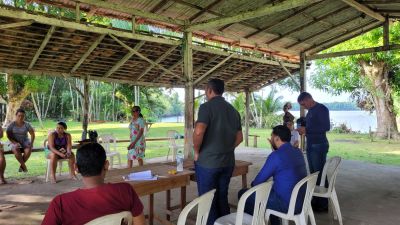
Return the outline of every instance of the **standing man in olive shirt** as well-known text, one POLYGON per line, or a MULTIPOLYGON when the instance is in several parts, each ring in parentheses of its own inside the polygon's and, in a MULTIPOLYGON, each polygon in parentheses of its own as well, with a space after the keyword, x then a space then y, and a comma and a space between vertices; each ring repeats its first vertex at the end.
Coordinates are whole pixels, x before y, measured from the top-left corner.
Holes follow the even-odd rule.
POLYGON ((200 106, 193 137, 194 147, 194 153, 195 169, 199 196, 213 189, 216 189, 208 220, 206 225, 213 225, 216 219, 230 213, 228 202, 228 191, 230 180, 235 164, 234 150, 243 140, 240 115, 237 110, 222 97, 224 90, 224 82, 219 79, 211 79, 208 83, 205 89, 205 94, 208 101, 200 106))

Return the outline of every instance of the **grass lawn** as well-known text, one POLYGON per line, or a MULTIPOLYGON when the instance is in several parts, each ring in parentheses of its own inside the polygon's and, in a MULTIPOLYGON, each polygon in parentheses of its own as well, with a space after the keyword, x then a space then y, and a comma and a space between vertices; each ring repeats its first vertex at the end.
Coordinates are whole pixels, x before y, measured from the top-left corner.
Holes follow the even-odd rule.
MULTIPOLYGON (((329 133, 328 137, 330 142, 329 156, 337 155, 347 159, 366 161, 381 164, 396 165, 400 165, 400 142, 391 141, 390 143, 386 140, 378 140, 371 142, 368 135, 364 134, 345 134, 329 133)), ((7 163, 6 174, 7 179, 20 178, 30 176, 44 175, 45 171, 46 163, 43 152, 32 153, 32 154, 27 164, 29 171, 27 174, 17 172, 19 165, 13 155, 6 155, 7 163)), ((93 123, 89 124, 89 129, 96 130, 98 134, 107 133, 111 133, 120 139, 129 139, 128 123, 109 123, 93 123)), ((183 123, 154 123, 149 131, 147 137, 165 137, 167 130, 176 130, 183 134, 183 123)), ((168 150, 167 141, 159 141, 155 142, 147 142, 146 155, 147 159, 166 155, 168 150)), ((40 128, 37 122, 32 123, 36 130, 36 134, 35 147, 42 146, 44 140, 47 136, 48 130, 55 128, 55 122, 51 121, 44 121, 44 129, 40 128)), ((271 148, 267 142, 267 138, 271 133, 271 129, 250 129, 250 134, 256 134, 260 136, 258 140, 258 146, 261 150, 271 148)), ((81 134, 81 123, 75 122, 68 122, 68 132, 70 132, 74 140, 80 140, 81 134)), ((121 158, 124 165, 126 162, 126 147, 129 143, 118 143, 118 150, 121 154, 121 158)), ((66 173, 67 170, 67 164, 63 168, 66 173)), ((252 138, 250 138, 250 146, 252 146, 252 138)))

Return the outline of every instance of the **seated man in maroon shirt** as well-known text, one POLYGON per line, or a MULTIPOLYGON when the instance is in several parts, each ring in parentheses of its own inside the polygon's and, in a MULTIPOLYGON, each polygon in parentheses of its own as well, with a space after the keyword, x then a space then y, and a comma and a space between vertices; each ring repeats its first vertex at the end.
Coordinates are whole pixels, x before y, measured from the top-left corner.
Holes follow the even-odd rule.
POLYGON ((113 214, 125 211, 130 211, 133 217, 133 225, 144 225, 145 221, 143 213, 143 206, 134 189, 127 183, 118 183, 112 184, 108 183, 104 183, 104 179, 109 166, 104 148, 99 143, 91 143, 83 146, 77 150, 76 159, 77 171, 82 174, 84 187, 71 192, 62 194, 55 197, 51 202, 41 225, 71 225, 84 224, 92 220, 109 214, 113 214))

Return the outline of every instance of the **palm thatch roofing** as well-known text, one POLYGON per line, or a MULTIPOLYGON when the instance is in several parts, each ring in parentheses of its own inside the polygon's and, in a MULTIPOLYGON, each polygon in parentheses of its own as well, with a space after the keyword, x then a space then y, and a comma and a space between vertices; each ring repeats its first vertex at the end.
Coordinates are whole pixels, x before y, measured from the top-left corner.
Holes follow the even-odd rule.
POLYGON ((183 75, 183 32, 193 32, 193 79, 196 87, 202 87, 208 78, 217 77, 226 81, 228 91, 256 90, 287 77, 289 73, 297 73, 300 66, 300 55, 312 55, 351 38, 383 25, 386 19, 397 19, 400 15, 400 1, 310 0, 164 0, 110 0, 106 1, 92 0, 31 0, 24 6, 15 6, 12 2, 3 0, 0 10, 0 72, 21 73, 35 75, 45 74, 59 76, 88 76, 92 79, 121 82, 142 85, 175 87, 184 86, 187 81, 183 75), (98 23, 99 19, 108 18, 107 23, 98 23), (39 5, 43 6, 38 10, 29 10, 39 5))

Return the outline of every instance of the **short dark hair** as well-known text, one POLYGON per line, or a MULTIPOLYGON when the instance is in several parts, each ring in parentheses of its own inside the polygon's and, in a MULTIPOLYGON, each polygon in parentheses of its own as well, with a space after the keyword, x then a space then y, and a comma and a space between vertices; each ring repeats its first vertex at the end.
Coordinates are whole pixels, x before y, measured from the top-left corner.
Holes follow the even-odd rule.
POLYGON ((67 124, 65 122, 61 121, 57 123, 57 125, 61 125, 64 129, 67 129, 67 124))
POLYGON ((77 151, 76 157, 76 161, 79 172, 83 176, 85 177, 96 176, 100 175, 103 169, 105 161, 106 161, 106 153, 104 149, 100 144, 96 143, 88 143, 79 148, 77 151))
POLYGON ((224 92, 224 81, 223 81, 219 79, 214 78, 214 79, 209 80, 207 86, 209 88, 213 90, 215 94, 220 95, 222 95, 224 92))
POLYGON ((287 126, 281 125, 277 125, 279 126, 275 126, 272 131, 272 134, 277 136, 282 140, 280 141, 286 142, 290 142, 291 138, 291 132, 287 126))
POLYGON ((299 103, 305 100, 311 98, 312 100, 312 97, 310 93, 306 92, 302 92, 298 97, 297 102, 298 100, 298 104, 299 103))
POLYGON ((25 110, 21 108, 17 109, 15 116, 16 115, 19 113, 21 113, 26 114, 25 110))

